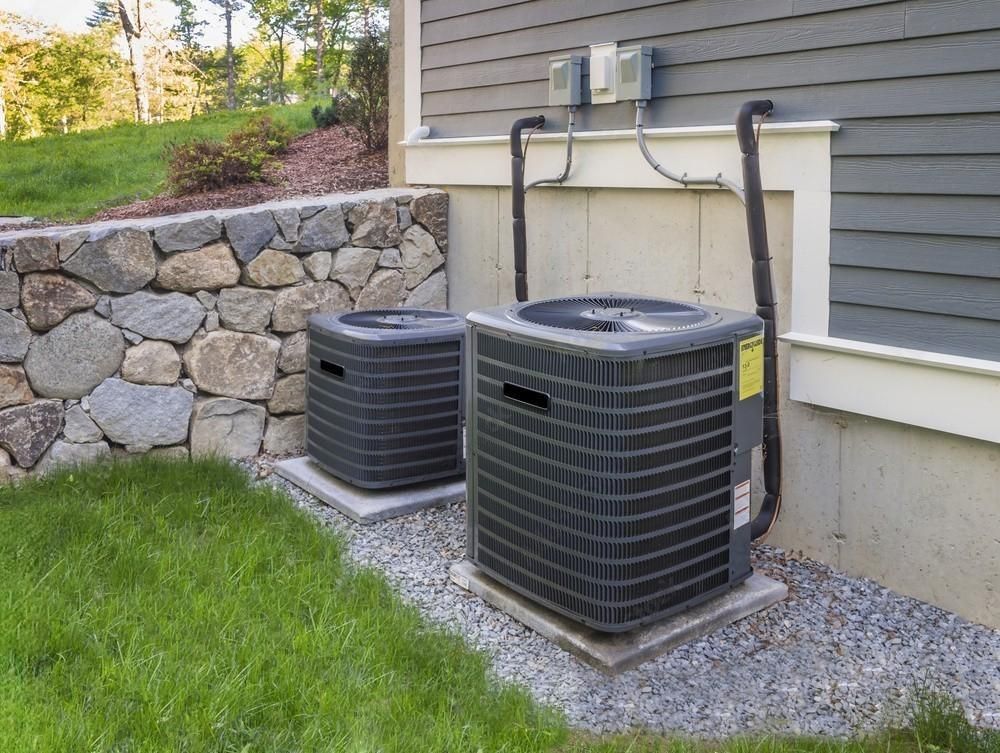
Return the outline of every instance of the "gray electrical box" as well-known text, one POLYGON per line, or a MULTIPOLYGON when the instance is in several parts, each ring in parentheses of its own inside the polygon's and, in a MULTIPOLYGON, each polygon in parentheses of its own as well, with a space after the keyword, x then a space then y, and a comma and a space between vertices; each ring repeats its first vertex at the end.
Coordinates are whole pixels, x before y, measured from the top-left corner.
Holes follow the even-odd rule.
POLYGON ((652 47, 636 44, 635 46, 619 47, 617 51, 616 80, 616 92, 618 101, 632 100, 650 100, 652 96, 652 47))
POLYGON ((581 104, 581 81, 582 57, 578 55, 563 55, 550 58, 548 62, 549 78, 549 106, 577 106, 581 104))

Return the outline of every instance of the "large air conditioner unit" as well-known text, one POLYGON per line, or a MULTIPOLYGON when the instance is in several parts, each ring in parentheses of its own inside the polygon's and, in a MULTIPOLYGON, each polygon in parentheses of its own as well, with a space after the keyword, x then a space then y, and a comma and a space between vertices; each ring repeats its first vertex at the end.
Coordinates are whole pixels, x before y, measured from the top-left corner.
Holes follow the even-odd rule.
POLYGON ((468 316, 471 375, 469 403, 468 556, 486 574, 536 602, 603 632, 621 632, 677 612, 724 592, 749 577, 751 450, 762 442, 763 324, 755 315, 673 301, 609 293, 525 303, 473 312, 468 316))
POLYGON ((446 312, 415 309, 387 309, 311 316, 308 325, 306 448, 308 456, 329 473, 353 485, 372 489, 402 486, 461 474, 465 469, 463 441, 464 399, 464 323, 460 317, 446 312))

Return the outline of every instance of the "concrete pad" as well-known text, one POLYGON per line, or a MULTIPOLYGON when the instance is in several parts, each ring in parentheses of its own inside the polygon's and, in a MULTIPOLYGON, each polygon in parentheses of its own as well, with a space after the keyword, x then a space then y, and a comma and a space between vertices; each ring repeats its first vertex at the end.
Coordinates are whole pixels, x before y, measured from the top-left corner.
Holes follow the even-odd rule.
POLYGON ((449 573, 452 581, 594 667, 613 675, 635 667, 686 642, 705 635, 783 600, 788 594, 785 584, 756 573, 731 591, 710 601, 659 622, 624 633, 612 634, 598 632, 545 608, 518 594, 481 572, 472 562, 466 560, 451 566, 449 573))
POLYGON ((464 476, 395 489, 371 490, 358 488, 332 476, 307 457, 303 456, 282 461, 274 465, 274 472, 313 495, 328 505, 360 524, 368 524, 413 513, 426 508, 446 505, 465 500, 466 486, 464 476))

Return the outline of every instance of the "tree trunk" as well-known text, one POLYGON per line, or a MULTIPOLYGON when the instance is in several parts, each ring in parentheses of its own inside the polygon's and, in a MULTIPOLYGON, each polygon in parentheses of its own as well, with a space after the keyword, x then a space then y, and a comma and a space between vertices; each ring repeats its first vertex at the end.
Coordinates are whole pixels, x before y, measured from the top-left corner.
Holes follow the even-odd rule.
POLYGON ((134 21, 131 16, 124 0, 118 0, 118 9, 121 22, 128 46, 132 75, 132 80, 135 97, 136 119, 139 123, 150 124, 150 112, 148 83, 145 64, 145 39, 143 35, 144 29, 141 18, 141 0, 136 1, 134 21))
POLYGON ((0 140, 6 140, 7 134, 6 100, 4 87, 0 82, 0 140))
POLYGON ((226 1, 225 8, 226 34, 226 56, 227 78, 227 91, 226 95, 227 109, 232 110, 236 110, 235 79, 235 67, 234 52, 232 40, 232 4, 226 1))
POLYGON ((316 55, 316 89, 318 95, 324 95, 324 81, 325 77, 324 64, 325 47, 326 39, 324 18, 322 0, 317 0, 316 6, 315 23, 316 55))
POLYGON ((285 101, 284 76, 285 70, 285 48, 284 35, 283 33, 278 36, 278 64, 277 68, 278 80, 278 90, 279 104, 284 105, 285 101))

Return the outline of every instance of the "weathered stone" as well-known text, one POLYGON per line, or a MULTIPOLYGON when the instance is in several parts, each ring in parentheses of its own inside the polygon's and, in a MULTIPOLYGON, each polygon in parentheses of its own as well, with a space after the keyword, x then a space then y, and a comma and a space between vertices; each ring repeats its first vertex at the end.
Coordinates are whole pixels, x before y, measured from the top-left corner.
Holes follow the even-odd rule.
POLYGON ((351 309, 351 302, 348 293, 339 283, 326 281, 310 283, 305 285, 279 291, 272 316, 272 329, 278 332, 291 332, 305 329, 308 316, 317 313, 332 313, 351 309))
POLYGON ((283 339, 277 364, 280 371, 287 374, 297 373, 306 371, 308 335, 306 331, 299 331, 283 339))
POLYGON ((284 241, 291 243, 297 242, 300 222, 299 212, 296 208, 272 209, 271 213, 277 225, 280 234, 284 241))
POLYGON ((59 262, 57 244, 53 239, 45 237, 26 237, 15 240, 13 248, 13 254, 15 269, 22 275, 30 272, 51 270, 59 268, 59 262))
POLYGON ((145 453, 147 457, 176 462, 188 460, 190 456, 189 449, 183 445, 176 445, 174 446, 153 448, 145 453))
POLYGON ((25 322, 9 313, 0 310, 0 362, 20 362, 24 359, 32 339, 32 334, 25 322))
POLYGON ((255 288, 236 287, 223 290, 220 294, 217 307, 222 324, 231 330, 262 333, 267 327, 270 321, 276 295, 275 291, 255 288))
POLYGON ((405 307, 447 310, 447 281, 445 271, 442 270, 433 274, 411 292, 405 302, 405 307))
POLYGON ((126 329, 122 329, 122 333, 124 337, 130 344, 134 345, 138 345, 144 341, 144 337, 130 330, 126 329))
POLYGON ((296 241, 287 241, 281 237, 280 232, 274 236, 268 245, 268 248, 281 251, 294 251, 296 245, 296 241))
POLYGON ((182 442, 187 438, 194 397, 190 392, 179 387, 137 385, 120 379, 111 378, 104 381, 90 396, 90 416, 104 432, 109 439, 119 444, 155 446, 172 445, 182 442))
POLYGON ((191 453, 195 456, 214 455, 232 458, 250 457, 257 454, 261 445, 266 415, 265 409, 261 406, 229 398, 209 398, 196 400, 191 426, 191 453))
POLYGON ((187 292, 225 288, 236 284, 240 277, 240 269, 229 246, 224 243, 215 243, 199 250, 181 253, 171 256, 160 265, 155 284, 163 289, 187 292))
POLYGON ((13 406, 27 404, 33 401, 34 395, 28 382, 26 374, 21 366, 17 366, 0 364, 0 408, 5 408, 13 406))
POLYGON ((184 361, 187 372, 201 391, 232 398, 255 400, 269 399, 273 392, 276 364, 280 343, 275 339, 253 334, 219 330, 196 338, 184 353, 184 361))
POLYGON ((111 233, 95 241, 85 243, 70 259, 63 264, 63 269, 75 276, 91 282, 104 292, 131 293, 142 288, 156 276, 156 261, 151 238, 146 231, 127 229, 111 233))
POLYGON ((356 299, 367 282, 381 255, 380 249, 345 247, 336 252, 329 277, 347 286, 352 298, 356 299))
POLYGON ((179 293, 158 294, 146 291, 141 291, 124 297, 113 299, 111 305, 112 312, 111 319, 112 323, 152 339, 165 340, 180 344, 188 341, 204 320, 206 312, 200 303, 192 297, 179 293))
POLYGON ((71 407, 66 411, 63 432, 66 439, 71 442, 78 443, 96 442, 103 438, 104 434, 83 409, 81 405, 77 404, 71 407))
POLYGON ((353 244, 363 247, 374 247, 381 248, 394 246, 400 243, 401 237, 395 200, 388 198, 381 201, 375 201, 365 202, 354 207, 350 211, 348 216, 349 222, 353 229, 351 240, 353 244))
POLYGON ((278 227, 274 218, 269 211, 258 211, 256 212, 237 214, 225 220, 225 225, 227 237, 237 256, 244 264, 254 260, 276 234, 278 227))
POLYGON ((399 248, 387 248, 382 251, 378 262, 378 266, 387 268, 400 269, 404 268, 399 248))
POLYGON ((20 283, 18 274, 13 271, 0 271, 0 309, 11 309, 17 307, 20 301, 20 283))
POLYGON ((111 313, 111 296, 106 295, 99 296, 94 308, 94 312, 107 319, 110 319, 111 313))
POLYGON ((11 454, 18 465, 24 468, 33 466, 56 438, 62 426, 64 410, 60 401, 37 401, 31 404, 14 407, 0 411, 0 446, 11 454))
POLYGON ((222 225, 217 217, 211 216, 167 224, 154 228, 154 239, 161 250, 165 252, 186 251, 196 249, 221 237, 222 225))
POLYGON ((24 363, 29 380, 35 392, 45 397, 68 399, 82 398, 105 379, 115 373, 121 365, 125 346, 121 332, 111 324, 90 312, 82 312, 73 315, 31 344, 24 363))
POLYGON ((180 375, 181 361, 174 346, 168 342, 157 340, 148 340, 126 350, 121 369, 122 378, 132 383, 148 385, 170 385, 175 383, 180 375))
POLYGON ((299 239, 295 249, 295 253, 304 254, 320 251, 330 251, 339 248, 347 243, 350 237, 346 228, 343 210, 340 205, 334 205, 303 221, 299 231, 299 239))
POLYGON ((267 409, 269 413, 274 414, 305 413, 305 374, 295 374, 277 380, 272 398, 267 402, 267 409))
POLYGON ((413 223, 412 215, 408 206, 397 206, 397 219, 400 232, 404 231, 412 225, 413 223))
POLYGON ((61 237, 58 243, 58 255, 60 262, 66 261, 87 241, 89 234, 89 230, 77 230, 69 233, 61 237))
POLYGON ((217 303, 218 296, 203 290, 195 293, 195 298, 202 304, 206 311, 210 311, 214 309, 217 303))
POLYGON ((16 482, 22 479, 26 476, 26 472, 22 469, 13 464, 13 461, 8 453, 4 450, 0 448, 0 485, 2 485, 16 482))
POLYGON ((431 234, 418 225, 414 225, 405 232, 400 248, 404 269, 406 288, 413 289, 444 263, 445 259, 438 248, 431 234))
POLYGON ((295 284, 303 279, 304 273, 302 265, 298 258, 290 254, 267 248, 245 267, 243 272, 242 281, 246 284, 258 287, 281 287, 295 284))
POLYGON ((414 219, 426 228, 433 236, 439 247, 443 249, 447 247, 448 241, 448 218, 449 198, 446 193, 433 193, 415 198, 410 204, 410 210, 414 219))
POLYGON ((189 391, 193 393, 197 393, 197 388, 193 381, 189 378, 184 378, 180 380, 180 386, 189 391))
POLYGON ((299 454, 303 452, 305 444, 305 415, 296 415, 285 417, 268 417, 263 443, 263 449, 265 453, 280 455, 287 454, 299 454))
POLYGON ((357 298, 357 309, 377 309, 399 307, 406 296, 406 290, 403 276, 399 271, 388 269, 380 269, 373 273, 364 289, 357 298))
POLYGON ((93 307, 97 299, 90 291, 61 274, 46 272, 30 274, 24 277, 21 293, 22 308, 31 327, 36 330, 48 330, 60 323, 72 313, 93 307))
POLYGON ((218 311, 212 311, 207 313, 204 323, 204 330, 207 332, 212 332, 218 330, 220 327, 220 317, 218 311))
POLYGON ((106 441, 97 441, 86 443, 74 443, 59 440, 53 443, 46 453, 38 462, 36 469, 38 473, 45 474, 60 468, 67 468, 90 464, 111 456, 111 449, 106 441))
POLYGON ((306 271, 313 280, 323 280, 328 278, 332 269, 333 257, 332 253, 328 252, 316 252, 305 257, 302 263, 306 271))

